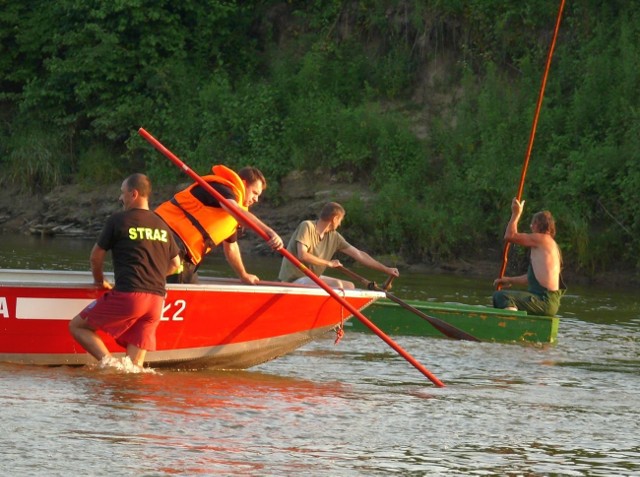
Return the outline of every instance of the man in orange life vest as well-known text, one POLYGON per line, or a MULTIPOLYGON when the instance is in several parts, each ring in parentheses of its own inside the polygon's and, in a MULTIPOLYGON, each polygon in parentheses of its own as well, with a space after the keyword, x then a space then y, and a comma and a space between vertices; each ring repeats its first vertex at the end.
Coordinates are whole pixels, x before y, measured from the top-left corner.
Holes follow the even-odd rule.
MULTIPOLYGON (((260 278, 245 271, 237 239, 238 222, 224 205, 198 183, 194 183, 157 207, 155 212, 162 217, 172 230, 182 251, 183 267, 178 273, 167 277, 167 283, 197 283, 196 271, 203 259, 213 248, 222 243, 226 259, 243 283, 257 284, 260 278)), ((243 210, 250 220, 263 230, 270 238, 268 245, 276 251, 283 246, 283 241, 273 230, 248 211, 249 207, 258 202, 260 195, 266 187, 266 181, 263 174, 257 168, 245 167, 237 173, 222 165, 212 166, 212 174, 202 178, 226 199, 243 210)))

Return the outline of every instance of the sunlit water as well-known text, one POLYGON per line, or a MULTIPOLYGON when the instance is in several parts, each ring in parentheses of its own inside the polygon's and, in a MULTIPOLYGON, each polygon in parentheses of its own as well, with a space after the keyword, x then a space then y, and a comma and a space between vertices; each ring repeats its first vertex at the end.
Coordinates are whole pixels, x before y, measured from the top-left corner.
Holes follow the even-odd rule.
MULTIPOLYGON (((107 476, 242 475, 263 476, 316 475, 320 476, 551 475, 584 476, 640 475, 640 309, 634 292, 572 288, 563 301, 558 345, 542 347, 468 342, 416 337, 392 337, 407 351, 447 385, 439 389, 374 335, 350 332, 335 346, 334 336, 312 343, 289 355, 243 372, 180 372, 163 370, 155 373, 126 374, 98 368, 46 368, 0 364, 0 475, 31 476, 107 476)), ((0 263, 3 268, 87 269, 91 241, 63 239, 46 240, 0 236, 0 263)), ((491 282, 449 276, 402 275, 393 288, 398 297, 489 304, 491 282)), ((270 281, 277 275, 277 259, 247 260, 247 267, 270 281)), ((204 271, 232 275, 219 256, 209 261, 204 271)))

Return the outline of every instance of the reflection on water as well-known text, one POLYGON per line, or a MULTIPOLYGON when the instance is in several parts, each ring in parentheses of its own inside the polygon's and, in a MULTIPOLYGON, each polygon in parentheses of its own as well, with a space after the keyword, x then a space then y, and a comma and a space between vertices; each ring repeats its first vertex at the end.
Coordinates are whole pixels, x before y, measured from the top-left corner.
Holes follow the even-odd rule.
POLYGON ((89 254, 95 240, 90 240, 74 238, 54 238, 45 236, 2 234, 0 238, 0 264, 1 268, 36 269, 77 270, 86 270, 89 266, 89 254))
MULTIPOLYGON (((558 345, 539 347, 398 336, 393 338, 448 386, 438 389, 374 335, 348 332, 337 346, 332 337, 307 345, 297 352, 244 372, 182 372, 162 370, 154 374, 129 375, 105 372, 90 368, 43 368, 0 364, 0 447, 4 450, 0 466, 3 475, 31 476, 104 475, 168 476, 173 475, 368 475, 576 475, 603 476, 640 474, 640 422, 636 416, 640 403, 640 313, 634 292, 571 287, 563 303, 558 345)), ((1 240, 0 257, 3 268, 87 269, 91 241, 44 241, 24 237, 16 242, 1 240)), ((490 282, 451 276, 404 275, 393 284, 398 297, 487 304, 492 291, 490 282)), ((277 272, 279 259, 265 258, 246 265, 271 281, 277 272)), ((209 258, 204 272, 233 275, 221 256, 209 258)), ((379 280, 368 270, 359 270, 364 275, 379 280)))

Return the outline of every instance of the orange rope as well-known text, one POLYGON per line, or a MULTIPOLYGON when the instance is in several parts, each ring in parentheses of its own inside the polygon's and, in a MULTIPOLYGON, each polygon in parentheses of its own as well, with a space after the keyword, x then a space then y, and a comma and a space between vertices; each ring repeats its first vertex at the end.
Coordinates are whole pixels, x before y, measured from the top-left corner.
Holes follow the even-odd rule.
MULTIPOLYGON (((344 321, 346 313, 345 312, 344 306, 341 306, 341 312, 340 310, 341 320, 340 324, 336 329, 336 337, 333 345, 337 345, 341 340, 344 336, 344 321)), ((340 288, 341 294, 342 292, 342 297, 345 298, 346 296, 345 290, 342 288, 340 288)))
MULTIPOLYGON (((539 93, 535 112, 524 162, 521 174, 519 186, 516 198, 520 202, 523 192, 525 179, 531 154, 541 108, 552 58, 558 34, 565 3, 565 0, 561 0, 560 6, 558 12, 554 33, 548 54, 545 68, 541 86, 539 93)), ((506 241, 503 251, 503 261, 499 277, 502 278, 506 270, 508 259, 508 254, 510 243, 506 241)), ((499 285, 497 288, 500 289, 499 285)))

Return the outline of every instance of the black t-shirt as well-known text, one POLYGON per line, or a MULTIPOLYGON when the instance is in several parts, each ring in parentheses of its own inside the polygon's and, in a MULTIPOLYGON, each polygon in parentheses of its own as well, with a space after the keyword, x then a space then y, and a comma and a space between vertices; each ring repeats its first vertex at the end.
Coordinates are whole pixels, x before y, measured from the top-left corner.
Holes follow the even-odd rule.
MULTIPOLYGON (((200 184, 191 189, 191 194, 206 206, 210 207, 221 208, 220 203, 217 198, 206 190, 200 184)), ((237 202, 238 198, 234 194, 231 188, 218 182, 208 182, 209 185, 222 195, 225 199, 232 200, 237 202)), ((237 231, 224 241, 232 243, 238 241, 238 231, 237 231)))
POLYGON ((120 291, 133 292, 145 292, 164 296, 165 292, 166 275, 171 259, 180 253, 169 228, 163 220, 152 211, 144 209, 131 209, 127 211, 115 213, 108 219, 97 241, 97 245, 105 250, 111 250, 115 279, 115 289, 120 291))

